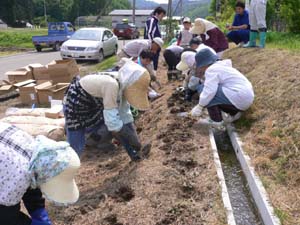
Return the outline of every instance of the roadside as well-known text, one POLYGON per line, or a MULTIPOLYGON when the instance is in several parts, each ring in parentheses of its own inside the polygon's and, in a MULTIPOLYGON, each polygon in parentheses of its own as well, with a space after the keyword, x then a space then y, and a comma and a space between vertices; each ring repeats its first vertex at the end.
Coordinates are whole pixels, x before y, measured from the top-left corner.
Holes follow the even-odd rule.
POLYGON ((299 139, 300 131, 299 121, 300 119, 300 106, 299 102, 300 88, 300 83, 299 79, 300 74, 299 65, 300 55, 290 51, 275 49, 248 49, 234 48, 226 52, 223 58, 229 58, 233 60, 233 65, 248 77, 253 84, 256 95, 255 101, 250 110, 246 112, 245 116, 236 124, 243 140, 245 149, 250 156, 257 172, 260 176, 273 204, 276 213, 281 220, 283 225, 289 225, 300 224, 300 151, 299 153, 300 143, 299 139))

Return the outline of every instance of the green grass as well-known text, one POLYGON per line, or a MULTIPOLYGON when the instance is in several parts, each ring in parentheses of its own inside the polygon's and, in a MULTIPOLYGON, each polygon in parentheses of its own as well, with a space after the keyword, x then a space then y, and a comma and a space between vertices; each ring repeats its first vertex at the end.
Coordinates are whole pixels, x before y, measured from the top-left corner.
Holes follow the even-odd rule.
POLYGON ((47 35, 47 29, 32 30, 28 29, 9 29, 5 30, 0 30, 0 47, 7 47, 26 48, 34 48, 33 44, 32 43, 32 36, 45 35, 47 35))
POLYGON ((275 213, 278 217, 281 223, 283 224, 285 220, 286 221, 288 217, 288 216, 285 212, 277 208, 274 208, 275 213))
POLYGON ((267 35, 267 47, 275 48, 279 48, 286 49, 294 51, 299 51, 300 49, 300 34, 286 33, 272 32, 268 32, 267 35))
POLYGON ((95 68, 93 68, 97 71, 104 71, 108 69, 113 67, 117 60, 117 57, 116 56, 112 56, 108 58, 96 65, 95 64, 95 68))

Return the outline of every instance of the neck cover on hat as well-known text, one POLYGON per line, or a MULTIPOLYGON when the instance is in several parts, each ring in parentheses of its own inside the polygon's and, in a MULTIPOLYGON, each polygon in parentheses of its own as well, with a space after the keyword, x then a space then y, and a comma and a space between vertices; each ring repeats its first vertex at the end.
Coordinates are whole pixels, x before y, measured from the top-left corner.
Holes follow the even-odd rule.
POLYGON ((29 169, 31 173, 31 187, 35 189, 52 178, 58 175, 68 166, 70 159, 70 151, 73 151, 69 144, 66 142, 57 142, 47 138, 47 137, 40 135, 36 137, 35 141, 32 145, 32 149, 35 149, 31 159, 29 169))

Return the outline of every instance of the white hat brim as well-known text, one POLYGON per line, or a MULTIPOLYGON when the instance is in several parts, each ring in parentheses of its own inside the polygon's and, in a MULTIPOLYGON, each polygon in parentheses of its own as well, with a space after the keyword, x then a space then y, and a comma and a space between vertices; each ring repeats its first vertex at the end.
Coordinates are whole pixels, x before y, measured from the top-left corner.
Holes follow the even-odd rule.
POLYGON ((181 61, 177 64, 176 69, 180 71, 185 71, 189 69, 189 67, 185 62, 181 61))
POLYGON ((55 203, 64 204, 66 205, 75 203, 78 200, 79 196, 79 191, 74 179, 74 177, 80 166, 80 161, 78 156, 75 152, 74 150, 70 155, 71 159, 70 159, 68 167, 61 172, 61 173, 54 177, 53 177, 46 182, 40 185, 40 188, 42 192, 48 200, 55 203))

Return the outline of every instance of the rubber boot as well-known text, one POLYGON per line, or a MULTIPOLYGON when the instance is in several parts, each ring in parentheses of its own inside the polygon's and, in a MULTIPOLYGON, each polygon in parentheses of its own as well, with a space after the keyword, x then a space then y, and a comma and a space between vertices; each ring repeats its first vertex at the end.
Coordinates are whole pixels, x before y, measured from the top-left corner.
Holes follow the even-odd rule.
POLYGON ((167 71, 168 81, 172 81, 173 73, 172 71, 167 71))
POLYGON ((242 46, 245 48, 256 47, 256 40, 258 33, 257 31, 250 31, 250 35, 249 42, 246 44, 242 46))
POLYGON ((31 225, 52 225, 51 221, 50 220, 49 216, 45 208, 41 208, 37 210, 36 210, 32 213, 30 215, 32 220, 31 225))
POLYGON ((185 92, 185 95, 184 100, 190 102, 192 101, 192 97, 196 92, 197 91, 193 91, 189 89, 188 88, 185 92))
POLYGON ((259 47, 261 48, 265 48, 266 36, 266 32, 264 31, 260 31, 259 34, 260 42, 259 47))

